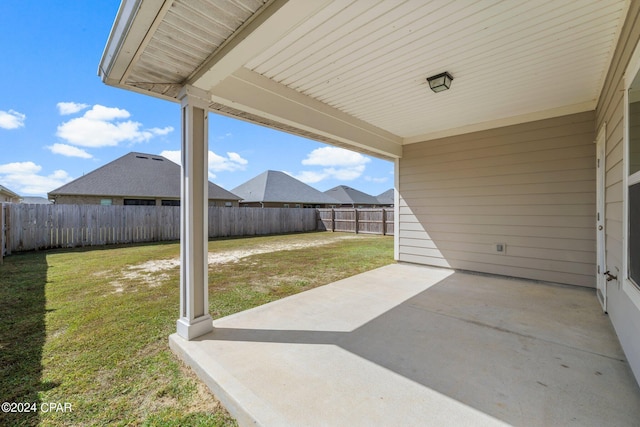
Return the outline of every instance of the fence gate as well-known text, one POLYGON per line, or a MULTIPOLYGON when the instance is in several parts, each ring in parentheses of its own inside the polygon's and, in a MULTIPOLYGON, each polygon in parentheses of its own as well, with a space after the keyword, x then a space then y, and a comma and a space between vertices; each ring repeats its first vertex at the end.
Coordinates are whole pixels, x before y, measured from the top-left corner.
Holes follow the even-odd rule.
POLYGON ((394 235, 394 210, 390 208, 317 208, 318 216, 318 230, 363 233, 389 235, 394 235))

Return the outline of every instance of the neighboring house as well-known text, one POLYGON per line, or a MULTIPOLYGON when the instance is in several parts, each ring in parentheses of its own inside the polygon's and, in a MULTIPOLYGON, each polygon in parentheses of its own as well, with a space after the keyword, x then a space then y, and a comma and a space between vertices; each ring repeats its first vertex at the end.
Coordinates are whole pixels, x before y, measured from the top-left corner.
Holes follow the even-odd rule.
POLYGON ((230 191, 241 197, 240 206, 249 207, 309 208, 325 207, 339 202, 312 187, 283 172, 278 171, 268 170, 238 186, 230 191))
POLYGON ((340 185, 323 192, 327 195, 337 200, 340 203, 332 207, 371 208, 376 207, 380 202, 374 197, 368 194, 344 185, 340 185))
POLYGON ((395 202, 394 201, 394 189, 390 189, 378 195, 376 198, 378 201, 380 206, 389 207, 393 207, 395 202))
MULTIPOLYGON (((180 206, 181 176, 181 169, 179 165, 162 156, 135 152, 131 152, 91 172, 48 193, 48 197, 57 204, 91 204, 114 205, 157 205, 180 206)), ((208 206, 237 206, 240 197, 208 181, 209 197, 208 206)))
POLYGON ((25 204, 51 204, 54 202, 43 197, 23 197, 20 203, 25 204))
POLYGON ((0 203, 19 203, 21 199, 19 195, 5 187, 1 185, 0 186, 0 203))
MULTIPOLYGON (((207 149, 205 113, 213 112, 394 161, 396 197, 395 258, 399 261, 592 288, 611 321, 636 379, 640 380, 640 213, 640 68, 640 1, 604 0, 493 2, 448 1, 436 2, 380 2, 372 9, 367 2, 313 1, 254 2, 252 7, 231 8, 232 0, 215 0, 233 16, 219 24, 207 2, 174 2, 175 9, 161 2, 124 0, 99 67, 101 78, 107 84, 182 104, 183 145, 190 152, 207 149), (204 27, 198 24, 203 17, 211 25, 204 27)), ((212 330, 208 311, 205 250, 198 263, 205 279, 197 281, 184 271, 178 334, 188 340, 212 330)), ((204 231, 204 223, 182 236, 185 245, 193 244, 204 231)), ((188 168, 205 168, 191 159, 188 168)), ((197 211, 196 204, 189 204, 188 212, 197 211)))

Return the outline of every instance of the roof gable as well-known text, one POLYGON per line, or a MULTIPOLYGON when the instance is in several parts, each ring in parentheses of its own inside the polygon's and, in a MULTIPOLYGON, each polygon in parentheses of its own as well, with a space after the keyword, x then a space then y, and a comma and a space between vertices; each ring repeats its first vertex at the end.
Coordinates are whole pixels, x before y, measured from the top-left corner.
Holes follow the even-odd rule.
MULTIPOLYGON (((138 197, 181 198, 181 169, 179 165, 162 156, 136 152, 131 152, 85 175, 50 192, 49 196, 70 195, 138 197)), ((209 199, 239 200, 239 197, 209 181, 209 199)))
POLYGON ((342 203, 355 204, 367 204, 374 205, 379 204, 379 201, 374 197, 368 194, 344 185, 340 185, 324 192, 326 194, 338 200, 342 203))
POLYGON ((380 194, 376 197, 380 204, 395 204, 394 199, 395 193, 393 188, 390 189, 380 194))
POLYGON ((0 193, 4 194, 12 198, 19 198, 20 196, 16 193, 12 191, 6 187, 0 185, 0 193))
POLYGON ((294 203, 323 204, 337 204, 336 200, 308 185, 285 173, 278 171, 268 170, 240 185, 231 191, 242 198, 244 202, 271 202, 294 203))

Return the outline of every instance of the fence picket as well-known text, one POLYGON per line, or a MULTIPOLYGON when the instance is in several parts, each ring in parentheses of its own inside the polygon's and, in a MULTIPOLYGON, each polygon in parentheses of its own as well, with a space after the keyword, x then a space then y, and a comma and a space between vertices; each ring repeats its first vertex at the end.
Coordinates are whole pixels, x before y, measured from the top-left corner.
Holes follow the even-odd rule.
POLYGON ((318 214, 317 221, 319 230, 375 234, 394 235, 394 213, 393 209, 381 208, 361 209, 343 208, 328 209, 317 209, 318 214))
MULTIPOLYGON (((0 259, 14 251, 20 251, 67 247, 178 240, 180 236, 180 208, 172 206, 125 206, 1 204, 0 209, 0 259)), ((208 233, 210 238, 219 237, 246 236, 324 230, 392 235, 394 231, 393 209, 340 209, 248 208, 208 207, 208 233)))

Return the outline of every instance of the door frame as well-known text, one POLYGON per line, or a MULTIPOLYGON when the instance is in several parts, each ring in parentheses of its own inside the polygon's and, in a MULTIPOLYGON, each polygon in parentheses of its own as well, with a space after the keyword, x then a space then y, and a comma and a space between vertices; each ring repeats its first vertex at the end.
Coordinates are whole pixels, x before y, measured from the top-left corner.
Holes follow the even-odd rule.
POLYGON ((599 129, 595 142, 596 146, 596 231, 597 253, 597 296, 604 312, 607 313, 607 281, 605 275, 607 270, 606 257, 606 202, 605 198, 606 186, 606 122, 599 129))

